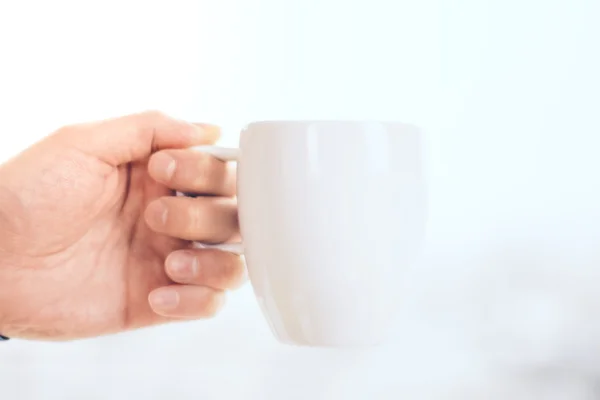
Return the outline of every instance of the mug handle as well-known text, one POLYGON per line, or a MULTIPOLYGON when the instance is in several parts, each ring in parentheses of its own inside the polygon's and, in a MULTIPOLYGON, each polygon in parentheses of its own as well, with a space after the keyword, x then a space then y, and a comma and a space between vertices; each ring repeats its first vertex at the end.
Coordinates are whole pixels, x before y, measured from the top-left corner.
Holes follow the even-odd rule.
MULTIPOLYGON (((222 161, 229 162, 237 162, 239 159, 239 154, 240 152, 238 148, 231 148, 207 145, 196 146, 191 149, 208 154, 222 161)), ((202 249, 215 249, 239 255, 243 255, 243 243, 231 243, 209 244, 198 242, 192 242, 192 247, 202 249)), ((177 191, 175 195, 180 196, 194 197, 194 195, 177 191)))

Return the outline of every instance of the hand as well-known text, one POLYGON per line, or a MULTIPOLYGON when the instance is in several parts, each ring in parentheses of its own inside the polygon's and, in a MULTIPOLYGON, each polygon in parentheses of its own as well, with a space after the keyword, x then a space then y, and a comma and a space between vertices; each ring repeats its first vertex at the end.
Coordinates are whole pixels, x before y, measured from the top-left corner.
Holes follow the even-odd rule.
POLYGON ((66 127, 50 135, 0 167, 0 333, 6 336, 43 340, 67 340, 109 334, 167 322, 212 317, 223 304, 225 290, 237 287, 244 281, 245 268, 239 256, 219 251, 192 249, 189 240, 216 243, 234 240, 238 236, 237 209, 235 199, 235 175, 228 165, 210 156, 191 150, 191 146, 215 143, 220 131, 214 126, 182 122, 156 112, 149 112, 103 121, 66 127), (173 196, 173 189, 203 195, 195 198, 173 196))

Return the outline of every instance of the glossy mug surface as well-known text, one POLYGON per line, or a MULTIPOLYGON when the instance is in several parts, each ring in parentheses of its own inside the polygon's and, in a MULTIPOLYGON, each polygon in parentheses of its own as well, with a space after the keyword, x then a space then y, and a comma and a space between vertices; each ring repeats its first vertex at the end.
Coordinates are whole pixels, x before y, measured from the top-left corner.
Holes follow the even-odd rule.
MULTIPOLYGON (((252 287, 262 311, 274 334, 281 342, 298 345, 336 347, 376 345, 386 340, 395 311, 399 308, 398 278, 418 254, 424 231, 426 212, 426 188, 423 170, 423 139, 418 128, 404 123, 356 121, 274 121, 251 123, 242 131, 238 150, 206 146, 198 148, 226 161, 237 161, 237 191, 240 229, 243 240, 243 250, 252 287)), ((242 252, 242 245, 216 245, 224 250, 242 252)))

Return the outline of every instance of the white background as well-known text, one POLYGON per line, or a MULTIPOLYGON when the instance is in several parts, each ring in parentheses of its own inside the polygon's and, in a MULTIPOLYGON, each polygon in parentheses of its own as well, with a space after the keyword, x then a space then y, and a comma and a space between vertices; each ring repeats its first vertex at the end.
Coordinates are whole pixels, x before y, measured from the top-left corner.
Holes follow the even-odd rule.
POLYGON ((429 139, 430 203, 429 238, 422 261, 412 269, 398 272, 398 289, 407 293, 395 340, 385 348, 359 352, 296 349, 277 344, 270 335, 248 287, 232 295, 224 312, 217 319, 68 344, 7 342, 0 347, 0 398, 5 399, 340 399, 591 399, 600 396, 596 382, 600 376, 600 161, 597 156, 600 143, 600 3, 596 0, 383 0, 16 1, 0 0, 0 155, 5 159, 61 125, 155 108, 182 118, 220 123, 228 130, 224 143, 235 145, 239 128, 250 120, 296 118, 370 118, 397 119, 423 126, 429 139))

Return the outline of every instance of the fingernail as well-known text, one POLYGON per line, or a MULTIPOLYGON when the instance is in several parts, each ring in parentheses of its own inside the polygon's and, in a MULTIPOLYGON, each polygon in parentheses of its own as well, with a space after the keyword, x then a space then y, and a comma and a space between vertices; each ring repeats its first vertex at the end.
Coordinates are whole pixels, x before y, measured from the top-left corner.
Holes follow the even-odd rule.
POLYGON ((162 201, 158 200, 153 203, 153 204, 149 206, 149 210, 148 210, 150 218, 157 226, 164 226, 166 223, 168 215, 168 210, 162 201))
POLYGON ((168 154, 163 152, 158 153, 154 156, 150 165, 151 171, 156 177, 165 181, 170 181, 174 174, 175 170, 177 166, 175 159, 168 154))
POLYGON ((170 274, 174 279, 181 280, 190 280, 196 276, 198 272, 198 258, 188 253, 184 252, 178 252, 171 254, 168 258, 167 263, 167 267, 170 274))
POLYGON ((170 310, 176 307, 179 303, 179 297, 178 293, 174 290, 168 289, 163 289, 151 293, 149 297, 149 301, 153 309, 162 310, 170 310))
POLYGON ((203 127, 199 125, 193 124, 193 128, 195 128, 190 131, 194 143, 202 143, 204 138, 205 134, 203 127))
POLYGON ((203 123, 195 123, 193 124, 196 128, 197 136, 196 138, 201 142, 212 142, 217 140, 220 136, 221 130, 219 126, 203 123))

